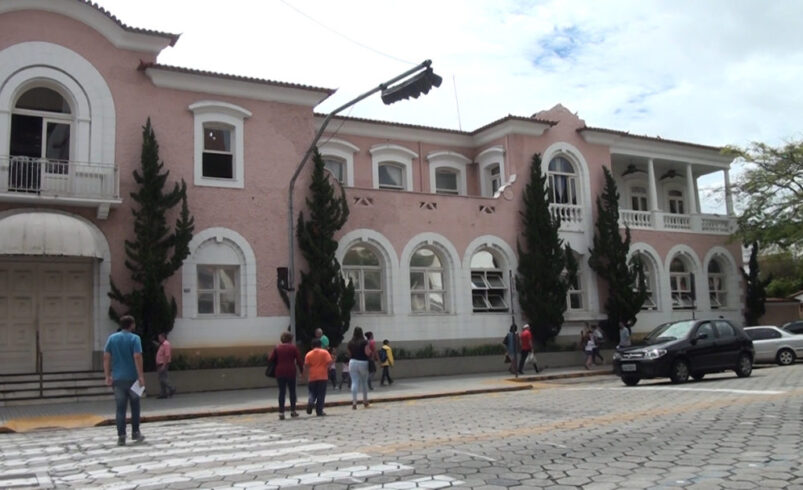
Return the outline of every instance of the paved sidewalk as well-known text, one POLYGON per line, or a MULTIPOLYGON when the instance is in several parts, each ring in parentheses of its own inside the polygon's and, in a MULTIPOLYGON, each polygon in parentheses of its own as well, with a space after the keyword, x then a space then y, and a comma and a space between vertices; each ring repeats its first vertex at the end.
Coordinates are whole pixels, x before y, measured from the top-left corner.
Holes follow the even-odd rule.
MULTIPOLYGON (((384 403, 406 400, 531 389, 531 383, 550 380, 607 374, 611 374, 611 366, 607 365, 588 370, 582 367, 546 369, 537 375, 530 372, 515 378, 503 373, 399 379, 389 386, 380 386, 377 380, 374 384, 374 390, 369 392, 370 403, 384 403)), ((278 388, 271 388, 182 394, 180 392, 170 399, 145 398, 142 402, 142 421, 146 422, 214 416, 277 412, 278 388)), ((69 428, 108 425, 114 425, 114 402, 110 399, 104 400, 0 407, 0 432, 22 432, 50 428, 69 428)), ((327 392, 326 406, 351 405, 351 392, 344 386, 342 391, 333 390, 330 385, 327 392)), ((298 390, 299 410, 303 410, 307 396, 307 385, 299 385, 298 390)))

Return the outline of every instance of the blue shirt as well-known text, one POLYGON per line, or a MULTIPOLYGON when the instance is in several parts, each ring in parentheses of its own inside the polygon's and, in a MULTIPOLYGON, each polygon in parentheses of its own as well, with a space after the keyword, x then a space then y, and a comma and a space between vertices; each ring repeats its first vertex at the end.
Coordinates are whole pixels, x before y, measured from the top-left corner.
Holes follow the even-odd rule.
POLYGON ((111 354, 112 374, 112 380, 129 380, 133 381, 138 379, 138 375, 133 357, 135 353, 142 353, 141 341, 139 336, 126 330, 122 330, 111 335, 107 340, 104 351, 111 354))

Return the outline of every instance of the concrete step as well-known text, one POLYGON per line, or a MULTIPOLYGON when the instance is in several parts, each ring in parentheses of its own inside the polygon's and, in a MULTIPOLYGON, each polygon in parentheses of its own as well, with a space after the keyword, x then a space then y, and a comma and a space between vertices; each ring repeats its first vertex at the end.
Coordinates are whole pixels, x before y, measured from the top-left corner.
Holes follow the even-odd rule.
POLYGON ((110 394, 99 394, 76 396, 73 395, 61 396, 22 398, 5 400, 0 400, 0 407, 49 404, 66 403, 105 400, 113 400, 114 398, 113 394, 109 393, 110 394))
MULTIPOLYGON (((94 386, 76 387, 58 388, 50 387, 43 389, 41 393, 43 398, 57 396, 70 396, 79 397, 100 394, 106 394, 111 393, 111 388, 104 385, 96 385, 94 386)), ((24 399, 40 397, 40 391, 38 387, 33 389, 24 389, 9 391, 4 391, 0 392, 0 400, 24 399)))
POLYGON ((104 373, 96 371, 89 372, 53 373, 45 373, 41 375, 35 373, 0 376, 0 401, 43 399, 48 399, 64 397, 81 398, 89 396, 108 395, 110 390, 105 384, 104 373))
MULTIPOLYGON (((99 379, 103 380, 104 376, 102 371, 80 371, 78 372, 44 373, 41 376, 42 379, 47 381, 54 380, 86 379, 99 379)), ((40 375, 36 373, 27 373, 25 374, 0 374, 0 386, 11 383, 39 382, 40 375)))

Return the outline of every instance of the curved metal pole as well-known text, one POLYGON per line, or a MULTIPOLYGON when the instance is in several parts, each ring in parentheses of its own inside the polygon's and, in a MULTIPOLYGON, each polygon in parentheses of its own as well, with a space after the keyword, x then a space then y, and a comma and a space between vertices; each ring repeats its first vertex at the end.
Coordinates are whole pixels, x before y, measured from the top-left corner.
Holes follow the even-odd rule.
POLYGON ((432 60, 426 60, 415 67, 391 79, 335 109, 327 115, 293 174, 289 183, 288 204, 288 251, 289 255, 288 270, 288 288, 290 315, 290 331, 296 341, 296 316, 295 312, 296 292, 294 278, 295 272, 294 249, 295 245, 294 234, 294 208, 293 203, 295 183, 303 168, 316 147, 318 142, 332 118, 339 113, 375 93, 385 89, 392 84, 430 66, 432 60))

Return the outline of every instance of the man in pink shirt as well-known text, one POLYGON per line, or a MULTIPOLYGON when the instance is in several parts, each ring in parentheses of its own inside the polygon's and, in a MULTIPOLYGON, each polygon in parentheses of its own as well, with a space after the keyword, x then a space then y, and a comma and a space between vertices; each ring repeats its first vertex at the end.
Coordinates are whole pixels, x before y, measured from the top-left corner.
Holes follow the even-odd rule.
POLYGON ((156 364, 160 387, 160 394, 157 398, 162 399, 172 397, 176 390, 173 386, 169 384, 168 375, 169 365, 171 361, 171 346, 164 333, 159 333, 158 335, 159 347, 156 356, 156 364))

